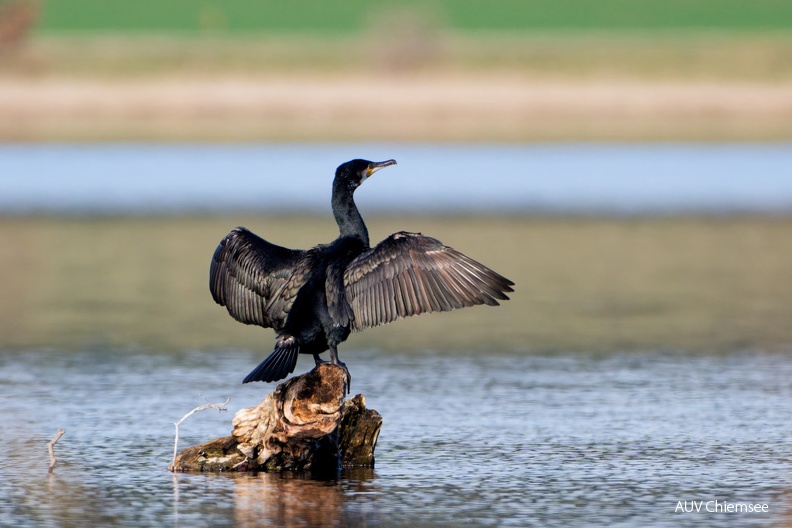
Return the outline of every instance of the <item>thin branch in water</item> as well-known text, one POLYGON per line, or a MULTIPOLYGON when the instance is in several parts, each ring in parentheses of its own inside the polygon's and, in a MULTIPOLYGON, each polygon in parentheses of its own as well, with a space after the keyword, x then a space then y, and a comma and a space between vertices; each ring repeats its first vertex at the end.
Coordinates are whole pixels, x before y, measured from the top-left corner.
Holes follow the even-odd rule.
POLYGON ((231 401, 231 396, 223 403, 218 404, 214 403, 208 403, 195 408, 183 416, 179 421, 174 423, 175 427, 175 434, 173 458, 171 466, 174 467, 178 450, 179 430, 179 425, 190 416, 196 412, 212 408, 216 409, 220 412, 227 411, 226 405, 231 401))
POLYGON ((245 456, 244 460, 232 466, 233 469, 237 469, 241 466, 249 462, 249 460, 248 456, 245 456))
POLYGON ((54 446, 65 432, 61 429, 58 429, 56 434, 51 441, 48 442, 47 445, 50 460, 48 473, 53 473, 54 469, 57 459, 54 453, 54 446))

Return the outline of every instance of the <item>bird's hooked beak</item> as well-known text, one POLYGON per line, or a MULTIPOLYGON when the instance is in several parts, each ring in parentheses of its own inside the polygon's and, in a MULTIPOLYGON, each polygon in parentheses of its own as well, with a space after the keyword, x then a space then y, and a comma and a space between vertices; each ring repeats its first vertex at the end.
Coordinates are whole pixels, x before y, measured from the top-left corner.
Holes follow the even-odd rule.
POLYGON ((398 164, 395 160, 391 159, 390 160, 379 162, 374 162, 370 163, 366 172, 366 178, 368 178, 374 174, 377 171, 385 167, 398 164))

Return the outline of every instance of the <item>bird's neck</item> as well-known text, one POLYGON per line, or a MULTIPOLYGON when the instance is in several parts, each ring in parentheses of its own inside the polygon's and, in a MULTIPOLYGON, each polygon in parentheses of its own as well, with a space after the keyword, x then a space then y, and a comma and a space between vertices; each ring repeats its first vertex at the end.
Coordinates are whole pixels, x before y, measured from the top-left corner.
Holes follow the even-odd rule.
POLYGON ((353 192, 343 186, 334 186, 333 192, 332 203, 333 214, 339 227, 341 237, 351 237, 359 239, 367 248, 369 245, 369 237, 367 229, 353 198, 353 192))

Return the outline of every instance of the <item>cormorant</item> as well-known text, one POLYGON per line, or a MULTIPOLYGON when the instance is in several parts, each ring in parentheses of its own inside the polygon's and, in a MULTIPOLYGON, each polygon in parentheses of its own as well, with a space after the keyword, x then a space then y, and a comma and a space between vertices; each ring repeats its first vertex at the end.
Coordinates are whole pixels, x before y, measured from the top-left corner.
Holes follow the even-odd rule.
POLYGON ((397 232, 371 248, 367 229, 353 199, 353 192, 377 170, 396 164, 395 160, 378 162, 356 159, 338 166, 332 190, 332 210, 340 231, 339 237, 331 243, 306 250, 289 249, 268 242, 243 227, 234 228, 220 243, 213 256, 210 271, 210 290, 215 301, 226 308, 231 316, 240 322, 275 329, 277 336, 273 352, 244 379, 243 383, 254 381, 276 381, 284 378, 294 370, 299 352, 312 354, 317 364, 323 361, 318 355, 329 349, 331 362, 346 367, 339 361, 337 347, 351 332, 385 324, 410 316, 483 304, 496 305, 512 291, 513 282, 437 240, 419 233, 397 232))

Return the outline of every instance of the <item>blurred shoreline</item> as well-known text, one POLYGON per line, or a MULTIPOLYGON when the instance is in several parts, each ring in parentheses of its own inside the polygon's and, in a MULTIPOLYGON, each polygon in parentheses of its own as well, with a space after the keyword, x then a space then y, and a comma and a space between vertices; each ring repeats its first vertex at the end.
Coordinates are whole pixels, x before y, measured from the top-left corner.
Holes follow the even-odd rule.
POLYGON ((792 38, 782 34, 660 33, 593 33, 576 34, 492 35, 419 35, 377 38, 373 36, 323 38, 297 35, 231 37, 67 35, 41 35, 0 56, 0 141, 198 141, 227 142, 270 141, 623 141, 792 141, 792 38))
MULTIPOLYGON (((410 319, 351 336, 348 349, 384 348, 408 354, 416 350, 521 352, 683 350, 691 352, 724 352, 753 349, 788 351, 792 342, 792 282, 788 281, 792 262, 789 240, 792 235, 792 216, 752 216, 615 219, 611 218, 377 216, 367 219, 373 242, 399 230, 419 231, 436 238, 499 271, 517 284, 512 299, 496 309, 485 307, 410 319)), ((126 347, 164 351, 222 348, 261 350, 271 343, 272 331, 237 323, 212 301, 207 288, 209 260, 218 242, 233 226, 244 225, 276 244, 304 248, 332 239, 338 232, 329 216, 222 216, 134 217, 130 218, 0 217, 0 273, 8 279, 0 306, 0 349, 126 347)))

